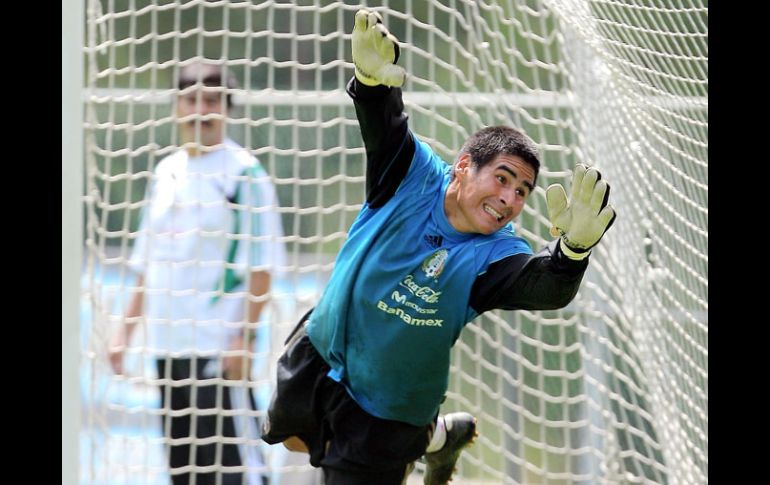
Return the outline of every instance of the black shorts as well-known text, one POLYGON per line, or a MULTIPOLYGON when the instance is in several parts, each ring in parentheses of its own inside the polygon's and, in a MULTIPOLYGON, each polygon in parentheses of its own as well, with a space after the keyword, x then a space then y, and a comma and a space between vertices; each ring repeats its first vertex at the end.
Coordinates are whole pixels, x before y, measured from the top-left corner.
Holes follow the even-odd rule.
POLYGON ((277 364, 277 387, 269 405, 262 438, 269 444, 281 443, 291 436, 298 436, 308 446, 311 465, 325 468, 328 483, 329 472, 347 474, 347 483, 401 483, 406 468, 424 453, 435 425, 416 426, 402 422, 378 418, 364 411, 348 393, 344 386, 327 376, 330 367, 318 353, 305 333, 304 326, 310 312, 302 318, 287 340, 287 346, 277 364), (352 479, 359 475, 360 480, 352 479))

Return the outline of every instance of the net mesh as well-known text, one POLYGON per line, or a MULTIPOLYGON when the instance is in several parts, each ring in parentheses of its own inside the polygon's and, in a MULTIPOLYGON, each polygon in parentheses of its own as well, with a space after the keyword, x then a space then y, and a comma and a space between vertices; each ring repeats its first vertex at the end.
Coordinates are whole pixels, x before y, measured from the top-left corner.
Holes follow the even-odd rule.
MULTIPOLYGON (((488 124, 510 124, 523 128, 540 146, 543 163, 537 188, 516 227, 536 249, 550 239, 543 187, 558 182, 567 186, 575 163, 595 165, 612 185, 612 202, 620 216, 594 253, 578 297, 563 310, 542 312, 489 312, 467 327, 454 350, 450 390, 443 411, 464 410, 478 416, 480 437, 461 457, 458 476, 465 483, 707 483, 707 371, 708 249, 707 168, 708 91, 707 10, 706 2, 535 0, 523 1, 403 0, 372 4, 402 43, 399 63, 408 70, 404 99, 412 130, 450 163, 467 136, 488 124)), ((257 376, 249 384, 265 402, 282 337, 319 297, 347 230, 363 201, 364 153, 353 106, 343 89, 351 74, 350 34, 359 2, 305 1, 88 1, 86 98, 87 218, 82 388, 87 405, 81 458, 84 483, 162 482, 165 472, 154 376, 139 334, 129 352, 127 376, 113 376, 106 361, 106 342, 123 312, 134 281, 125 265, 137 231, 146 185, 157 162, 180 147, 173 108, 175 68, 200 58, 219 60, 240 82, 228 120, 228 134, 259 158, 276 187, 289 257, 284 274, 274 287, 268 340, 256 348, 257 376)), ((269 458, 274 448, 265 448, 270 473, 301 476, 308 466, 269 458)))

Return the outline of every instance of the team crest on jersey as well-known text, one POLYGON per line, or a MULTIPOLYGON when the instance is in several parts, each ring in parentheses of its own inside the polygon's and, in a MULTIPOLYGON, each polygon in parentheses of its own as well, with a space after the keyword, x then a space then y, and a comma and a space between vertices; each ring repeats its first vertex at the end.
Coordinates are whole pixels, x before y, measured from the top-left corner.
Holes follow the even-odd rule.
POLYGON ((445 266, 445 261, 448 256, 448 252, 445 248, 437 251, 423 261, 421 268, 425 273, 427 277, 437 279, 442 272, 445 266))

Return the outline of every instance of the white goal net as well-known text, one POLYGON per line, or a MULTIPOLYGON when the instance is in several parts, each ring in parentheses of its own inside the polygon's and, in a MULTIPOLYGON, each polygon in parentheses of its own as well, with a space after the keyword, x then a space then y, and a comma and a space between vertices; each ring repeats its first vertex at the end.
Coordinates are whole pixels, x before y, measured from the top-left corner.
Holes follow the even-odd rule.
MULTIPOLYGON (((454 483, 559 484, 632 483, 707 484, 708 456, 708 154, 708 3, 695 0, 399 0, 376 2, 309 0, 238 1, 86 0, 86 85, 85 89, 86 217, 81 386, 84 405, 80 458, 81 483, 168 483, 156 373, 140 330, 127 351, 125 375, 113 375, 107 359, 107 343, 126 309, 135 281, 127 265, 155 164, 181 146, 174 110, 177 67, 196 59, 217 60, 238 79, 226 133, 258 158, 275 186, 288 258, 273 283, 272 297, 254 354, 254 379, 248 382, 265 409, 283 336, 320 297, 337 252, 364 198, 365 155, 352 102, 343 90, 353 72, 349 47, 354 14, 362 5, 378 10, 402 44, 399 63, 408 73, 403 95, 412 130, 449 162, 469 134, 489 124, 511 124, 522 128, 540 145, 543 164, 536 189, 516 228, 536 249, 549 240, 544 188, 557 181, 567 186, 576 162, 597 166, 610 184, 618 219, 594 252, 578 297, 559 312, 489 312, 467 327, 453 352, 450 390, 442 411, 466 410, 478 417, 480 437, 462 456, 454 483)), ((256 442, 266 460, 260 469, 278 483, 314 483, 318 478, 303 461, 256 442)))

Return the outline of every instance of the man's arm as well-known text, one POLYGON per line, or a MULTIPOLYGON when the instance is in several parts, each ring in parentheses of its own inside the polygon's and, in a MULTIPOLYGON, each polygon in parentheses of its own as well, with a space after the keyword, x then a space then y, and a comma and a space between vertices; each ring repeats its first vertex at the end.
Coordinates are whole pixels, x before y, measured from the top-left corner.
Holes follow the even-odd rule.
POLYGON ((235 197, 236 203, 243 205, 236 213, 238 223, 234 231, 242 235, 248 235, 249 239, 238 245, 233 262, 239 265, 245 265, 249 268, 246 275, 246 300, 245 325, 231 336, 228 348, 230 353, 222 360, 226 378, 236 380, 249 379, 252 360, 250 354, 254 349, 257 332, 256 326, 269 299, 273 272, 286 265, 285 258, 285 249, 282 242, 283 233, 276 191, 267 174, 257 160, 253 160, 254 165, 250 166, 244 173, 248 175, 247 179, 239 183, 235 197))
POLYGON ((556 309, 565 306, 574 298, 588 264, 588 257, 594 247, 617 218, 614 209, 608 204, 610 187, 606 181, 602 180, 599 171, 579 164, 573 172, 572 191, 569 200, 563 187, 559 184, 553 184, 546 191, 547 206, 552 226, 552 234, 559 234, 560 238, 550 243, 535 256, 514 255, 490 265, 487 272, 477 278, 472 289, 470 305, 479 313, 495 308, 539 310, 556 309))
POLYGON ((256 333, 254 326, 258 321, 267 300, 267 294, 270 288, 271 276, 268 271, 251 271, 249 277, 249 293, 247 307, 247 323, 244 329, 230 339, 229 350, 234 354, 226 356, 223 360, 224 373, 227 379, 240 380, 249 377, 249 372, 251 365, 251 360, 249 353, 253 350, 256 333))
MULTIPOLYGON (((270 288, 271 282, 271 274, 266 271, 253 271, 250 273, 249 286, 249 292, 250 296, 248 304, 247 314, 248 322, 253 323, 258 322, 263 309, 267 301, 267 294, 270 288)), ((256 337, 252 334, 252 338, 256 337)))
POLYGON ((384 86, 366 86, 355 78, 348 83, 347 90, 354 103, 367 156, 366 185, 366 200, 373 209, 385 204, 395 193, 408 171, 415 151, 415 142, 408 128, 408 118, 403 112, 403 105, 401 89, 384 86))
POLYGON ((403 68, 396 65, 399 55, 398 41, 384 26, 378 13, 363 9, 356 12, 352 43, 352 47, 355 75, 347 85, 347 92, 353 99, 367 155, 366 188, 366 199, 372 209, 385 204, 393 195, 408 171, 415 151, 415 142, 408 128, 407 117, 404 113, 401 89, 405 75, 403 68))
POLYGON ((479 314, 492 309, 514 310, 518 309, 535 310, 546 310, 562 308, 572 300, 577 292, 588 263, 588 258, 576 261, 566 257, 560 248, 559 240, 554 240, 534 255, 517 254, 493 263, 483 275, 478 276, 471 290, 470 305, 479 314))
POLYGON ((124 369, 123 364, 125 351, 140 320, 143 312, 144 288, 144 276, 140 274, 137 278, 134 291, 129 302, 123 321, 110 341, 108 351, 109 360, 115 374, 122 374, 124 369))

